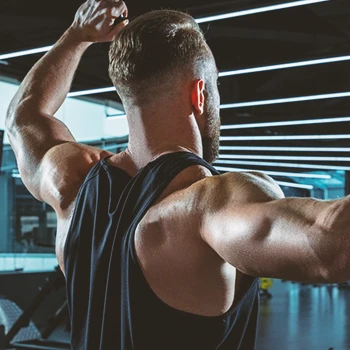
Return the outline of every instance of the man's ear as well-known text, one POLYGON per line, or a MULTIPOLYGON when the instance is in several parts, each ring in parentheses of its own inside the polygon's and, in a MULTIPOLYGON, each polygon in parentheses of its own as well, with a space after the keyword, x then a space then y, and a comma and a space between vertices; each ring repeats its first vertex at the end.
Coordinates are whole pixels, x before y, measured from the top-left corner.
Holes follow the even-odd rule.
POLYGON ((204 81, 202 79, 198 79, 194 82, 191 94, 191 101, 192 105, 199 115, 202 115, 204 111, 204 107, 205 99, 204 95, 205 85, 204 81))

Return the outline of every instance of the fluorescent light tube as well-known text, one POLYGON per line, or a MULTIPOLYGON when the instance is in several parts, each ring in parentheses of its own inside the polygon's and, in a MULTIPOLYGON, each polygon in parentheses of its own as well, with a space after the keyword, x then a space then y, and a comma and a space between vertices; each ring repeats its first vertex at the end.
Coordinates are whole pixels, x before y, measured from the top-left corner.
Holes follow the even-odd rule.
POLYGON ((309 125, 318 124, 335 123, 348 122, 350 121, 350 117, 336 117, 334 118, 327 118, 317 119, 303 120, 287 121, 273 122, 251 123, 245 124, 225 125, 221 126, 221 130, 243 129, 254 128, 277 127, 282 126, 309 125))
POLYGON ((239 165, 258 166, 280 168, 289 168, 308 169, 327 170, 334 171, 338 170, 339 171, 350 171, 350 167, 344 166, 323 165, 319 164, 306 164, 292 163, 270 162, 249 161, 239 160, 224 160, 218 159, 214 164, 222 164, 239 165))
POLYGON ((350 148, 325 147, 275 147, 245 146, 222 146, 221 145, 220 150, 231 151, 261 151, 276 152, 274 151, 283 152, 349 152, 350 154, 350 148))
POLYGON ((67 97, 74 97, 86 95, 103 93, 108 92, 115 92, 116 90, 114 86, 112 87, 100 88, 87 90, 72 92, 68 93, 67 97))
POLYGON ((38 48, 31 49, 20 51, 15 52, 6 54, 0 54, 0 60, 4 60, 12 58, 18 57, 35 54, 39 53, 43 53, 49 51, 53 46, 52 44, 51 46, 47 46, 38 48))
POLYGON ((345 139, 350 139, 350 134, 341 134, 337 135, 296 135, 274 136, 236 136, 220 137, 220 141, 251 141, 262 140, 266 141, 277 140, 283 141, 288 140, 325 140, 332 139, 336 140, 345 139))
MULTIPOLYGON (((302 178, 319 179, 328 180, 332 178, 331 175, 321 174, 300 173, 286 172, 282 172, 270 171, 255 169, 236 168, 231 168, 226 167, 223 168, 229 169, 241 172, 254 172, 256 171, 264 173, 271 176, 276 176, 280 177, 280 176, 296 178, 302 178)), ((217 169, 222 167, 214 167, 217 169)))
POLYGON ((342 162, 350 162, 350 157, 315 157, 309 156, 311 157, 301 156, 289 156, 261 155, 232 155, 220 154, 219 158, 222 159, 247 159, 268 160, 290 160, 311 161, 321 161, 342 162))
POLYGON ((256 101, 248 102, 235 103, 229 104, 224 104, 219 107, 222 109, 231 109, 236 108, 249 107, 267 105, 281 104, 290 103, 310 101, 329 99, 341 98, 350 97, 350 92, 340 92, 342 93, 337 93, 323 94, 317 95, 305 96, 286 98, 267 100, 256 101))
POLYGON ((304 0, 302 1, 296 1, 273 5, 256 8, 228 13, 210 16, 205 17, 196 19, 196 23, 203 23, 210 22, 232 18, 250 15, 267 12, 285 9, 295 7, 308 5, 330 1, 328 0, 304 0))
MULTIPOLYGON (((297 188, 313 190, 311 189, 315 188, 311 185, 300 184, 296 183, 292 183, 286 182, 277 181, 275 182, 281 186, 283 186, 297 188)), ((239 170, 235 170, 234 168, 223 167, 219 167, 215 166, 215 170, 216 169, 219 171, 235 172, 239 172, 239 170)), ((260 171, 260 172, 264 173, 261 171, 260 171)))
POLYGON ((310 66, 324 64, 340 62, 349 61, 350 59, 350 55, 346 55, 348 56, 343 56, 326 58, 316 59, 296 62, 280 64, 271 65, 252 68, 248 68, 236 70, 221 72, 219 73, 219 77, 223 77, 239 75, 261 72, 292 68, 310 66))

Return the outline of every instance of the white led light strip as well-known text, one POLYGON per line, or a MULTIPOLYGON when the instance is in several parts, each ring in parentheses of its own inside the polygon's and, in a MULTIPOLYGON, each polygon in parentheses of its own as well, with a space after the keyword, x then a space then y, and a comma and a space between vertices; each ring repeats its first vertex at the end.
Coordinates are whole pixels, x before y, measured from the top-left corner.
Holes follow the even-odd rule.
POLYGON ((197 19, 196 20, 197 23, 203 23, 210 22, 232 18, 261 13, 266 12, 270 12, 272 11, 285 9, 295 7, 308 5, 330 1, 328 0, 305 0, 301 1, 297 1, 284 3, 276 5, 272 5, 263 7, 239 11, 217 15, 210 16, 197 19))
POLYGON ((100 93, 111 92, 115 92, 116 90, 114 86, 113 87, 101 88, 94 89, 90 90, 79 91, 73 92, 68 93, 67 97, 75 97, 85 95, 95 94, 100 93))
MULTIPOLYGON (((315 188, 311 185, 300 184, 296 183, 292 183, 286 182, 277 181, 275 182, 281 186, 283 186, 297 188, 313 190, 311 189, 315 188)), ((240 170, 232 168, 226 167, 215 166, 215 169, 219 171, 232 172, 240 172, 240 170)), ((265 172, 261 171, 259 171, 263 173, 265 172)))
POLYGON ((223 160, 219 159, 214 163, 217 164, 240 165, 256 166, 280 168, 311 169, 321 170, 340 171, 350 171, 350 167, 344 166, 321 165, 319 164, 309 164, 291 163, 269 162, 248 161, 240 160, 223 160))
POLYGON ((240 172, 250 172, 255 171, 262 172, 268 175, 273 176, 281 177, 281 176, 285 177, 300 178, 319 179, 328 180, 332 178, 331 175, 313 174, 286 172, 267 171, 263 170, 240 168, 216 167, 215 166, 216 169, 223 168, 232 170, 240 172))
POLYGON ((295 188, 305 189, 312 190, 314 189, 314 186, 310 185, 306 185, 302 184, 292 183, 286 182, 276 181, 277 184, 281 186, 295 188))
POLYGON ((276 152, 274 151, 283 152, 349 152, 350 154, 350 148, 325 147, 275 147, 271 146, 271 147, 249 146, 222 146, 221 145, 220 150, 231 151, 261 151, 276 152))
POLYGON ((30 55, 34 54, 47 52, 53 48, 53 45, 49 45, 51 46, 48 46, 37 48, 19 51, 11 53, 4 54, 0 54, 0 60, 4 60, 18 57, 30 55))
POLYGON ((350 97, 350 92, 340 92, 342 93, 337 93, 323 94, 317 95, 305 96, 286 98, 267 100, 256 101, 248 102, 235 103, 229 104, 224 104, 219 107, 222 109, 229 109, 246 107, 250 107, 266 105, 270 105, 290 103, 321 100, 350 97))
POLYGON ((297 156, 281 156, 267 155, 269 156, 263 155, 238 155, 220 154, 219 158, 222 159, 247 159, 268 160, 290 160, 311 161, 321 161, 342 162, 350 162, 350 157, 315 157, 309 156, 311 157, 297 156))
POLYGON ((236 136, 220 137, 220 141, 254 141, 258 140, 263 141, 278 140, 282 141, 289 140, 327 140, 332 139, 336 140, 345 139, 350 139, 350 134, 341 134, 337 135, 297 135, 275 136, 236 136))
POLYGON ((256 128, 271 127, 286 126, 309 125, 318 124, 335 123, 348 122, 350 121, 350 117, 336 117, 334 118, 325 118, 319 119, 301 120, 289 121, 273 122, 253 123, 245 124, 225 125, 221 126, 221 130, 241 129, 256 128))
POLYGON ((236 70, 227 71, 219 73, 219 77, 223 77, 241 75, 260 72, 271 71, 277 70, 294 68, 325 64, 340 62, 349 61, 350 59, 350 55, 344 55, 346 56, 333 57, 317 59, 295 62, 265 66, 252 68, 248 68, 236 70))

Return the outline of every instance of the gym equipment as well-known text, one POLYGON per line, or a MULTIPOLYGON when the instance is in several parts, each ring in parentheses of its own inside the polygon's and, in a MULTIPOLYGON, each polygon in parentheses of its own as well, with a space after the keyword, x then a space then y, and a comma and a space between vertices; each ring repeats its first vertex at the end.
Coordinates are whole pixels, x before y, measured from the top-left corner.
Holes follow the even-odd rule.
POLYGON ((272 294, 267 291, 272 287, 273 283, 273 279, 269 278, 261 278, 260 281, 260 296, 263 297, 267 297, 265 298, 270 299, 272 298, 272 294))
POLYGON ((3 350, 11 348, 22 349, 43 349, 47 350, 70 349, 70 342, 59 342, 48 340, 47 339, 68 314, 67 302, 65 301, 53 316, 49 319, 47 327, 41 333, 31 320, 32 316, 41 305, 49 294, 54 290, 57 290, 65 286, 65 279, 59 267, 57 266, 53 275, 45 280, 44 284, 38 288, 38 293, 27 308, 23 311, 12 301, 5 299, 0 300, 0 349, 3 350))

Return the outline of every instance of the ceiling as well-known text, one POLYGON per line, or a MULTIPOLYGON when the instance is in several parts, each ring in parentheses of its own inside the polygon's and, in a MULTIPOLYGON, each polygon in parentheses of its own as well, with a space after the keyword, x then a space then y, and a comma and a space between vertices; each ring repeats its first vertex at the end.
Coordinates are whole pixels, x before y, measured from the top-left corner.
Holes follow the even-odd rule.
MULTIPOLYGON (((219 70, 223 71, 347 55, 350 54, 350 3, 346 0, 332 0, 327 2, 201 24, 216 59, 219 70)), ((255 73, 220 78, 220 88, 221 100, 223 104, 333 93, 350 91, 350 61, 344 62, 255 73)), ((54 43, 69 25, 82 1, 72 0, 51 1, 43 0, 12 0, 0 2, 0 54, 50 45, 54 43)), ((305 102, 225 109, 221 110, 222 124, 241 124, 267 122, 342 117, 350 115, 350 98, 338 98, 305 102)), ((187 0, 140 1, 127 0, 130 19, 152 9, 167 8, 185 10, 197 18, 215 14, 242 10, 283 3, 288 1, 235 0, 231 1, 187 0)), ((82 60, 72 87, 72 91, 111 86, 107 71, 108 63, 108 44, 96 44, 89 48, 82 60)), ((349 122, 311 125, 233 129, 222 131, 222 136, 268 136, 345 134, 350 132, 349 122)), ((350 147, 350 140, 319 140, 236 140, 222 142, 222 146, 335 147, 350 147)), ((20 81, 42 54, 14 58, 0 64, 0 75, 20 81)), ((342 152, 295 152, 290 148, 288 151, 221 151, 225 154, 272 156, 295 156, 344 157, 350 154, 342 152)), ((117 94, 112 92, 93 96, 103 103, 119 102, 117 94)), ((331 161, 299 161, 299 163, 350 166, 350 162, 331 161)), ((250 169, 258 168, 251 164, 250 169)), ((268 169, 259 165, 259 169, 268 169)), ((291 169, 280 167, 285 171, 291 169)))

